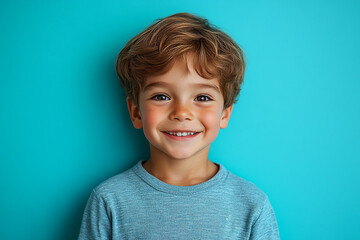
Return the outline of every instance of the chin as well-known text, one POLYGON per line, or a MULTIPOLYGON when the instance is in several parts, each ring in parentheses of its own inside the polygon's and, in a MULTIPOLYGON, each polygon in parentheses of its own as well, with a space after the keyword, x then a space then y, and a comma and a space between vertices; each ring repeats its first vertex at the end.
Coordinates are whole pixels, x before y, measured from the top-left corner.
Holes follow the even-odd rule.
POLYGON ((182 150, 177 150, 173 149, 171 150, 169 149, 165 150, 165 148, 162 152, 170 158, 179 160, 186 159, 194 155, 194 153, 190 151, 182 150))
POLYGON ((195 151, 191 150, 187 151, 183 150, 184 151, 169 151, 166 153, 170 158, 178 160, 183 160, 191 158, 197 156, 201 157, 202 154, 200 153, 203 151, 195 151))
POLYGON ((193 156, 194 155, 189 154, 179 153, 175 154, 167 154, 170 158, 178 160, 182 160, 187 159, 193 156))

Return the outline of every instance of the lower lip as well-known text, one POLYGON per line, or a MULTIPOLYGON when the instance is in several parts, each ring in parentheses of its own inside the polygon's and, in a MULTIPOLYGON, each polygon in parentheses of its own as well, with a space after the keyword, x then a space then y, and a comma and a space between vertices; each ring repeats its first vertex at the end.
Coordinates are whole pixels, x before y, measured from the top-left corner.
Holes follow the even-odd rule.
POLYGON ((190 140, 194 138, 198 135, 199 135, 200 132, 198 132, 192 135, 182 136, 178 136, 167 134, 169 133, 162 132, 164 135, 171 139, 179 141, 183 141, 190 140))

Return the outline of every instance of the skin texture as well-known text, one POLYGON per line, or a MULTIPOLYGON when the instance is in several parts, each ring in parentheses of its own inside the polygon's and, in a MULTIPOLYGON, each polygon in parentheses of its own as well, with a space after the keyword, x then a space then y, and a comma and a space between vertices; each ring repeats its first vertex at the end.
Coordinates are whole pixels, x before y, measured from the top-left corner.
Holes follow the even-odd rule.
POLYGON ((183 186, 195 185, 208 180, 217 173, 218 167, 208 159, 208 155, 211 143, 215 140, 221 128, 226 128, 232 112, 232 105, 224 110, 224 100, 221 93, 218 79, 206 79, 199 76, 193 68, 191 58, 187 58, 176 61, 170 70, 164 75, 148 77, 144 86, 139 93, 139 103, 138 107, 128 97, 127 101, 130 117, 135 128, 143 129, 145 136, 150 144, 150 159, 144 164, 144 168, 152 175, 169 184, 183 186), (178 132, 194 133, 194 135, 178 136, 178 132))

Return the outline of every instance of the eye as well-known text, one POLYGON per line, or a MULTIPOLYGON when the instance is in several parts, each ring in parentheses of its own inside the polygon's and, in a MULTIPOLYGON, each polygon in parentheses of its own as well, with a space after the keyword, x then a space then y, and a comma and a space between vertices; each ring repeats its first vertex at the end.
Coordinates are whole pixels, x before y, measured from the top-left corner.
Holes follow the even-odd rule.
POLYGON ((208 96, 204 95, 200 95, 198 96, 193 100, 198 101, 206 101, 204 102, 208 101, 211 101, 212 99, 208 96))
POLYGON ((157 101, 167 101, 171 99, 167 96, 163 94, 159 94, 154 96, 150 99, 157 101))

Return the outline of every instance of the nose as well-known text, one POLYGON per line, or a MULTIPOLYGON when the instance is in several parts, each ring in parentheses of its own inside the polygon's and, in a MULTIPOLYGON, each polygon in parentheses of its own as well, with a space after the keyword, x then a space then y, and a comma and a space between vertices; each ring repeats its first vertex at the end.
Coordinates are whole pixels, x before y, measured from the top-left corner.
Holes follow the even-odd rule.
POLYGON ((172 110, 169 117, 170 117, 171 120, 185 121, 186 120, 193 120, 193 116, 191 108, 192 107, 184 103, 174 101, 172 108, 172 110))

